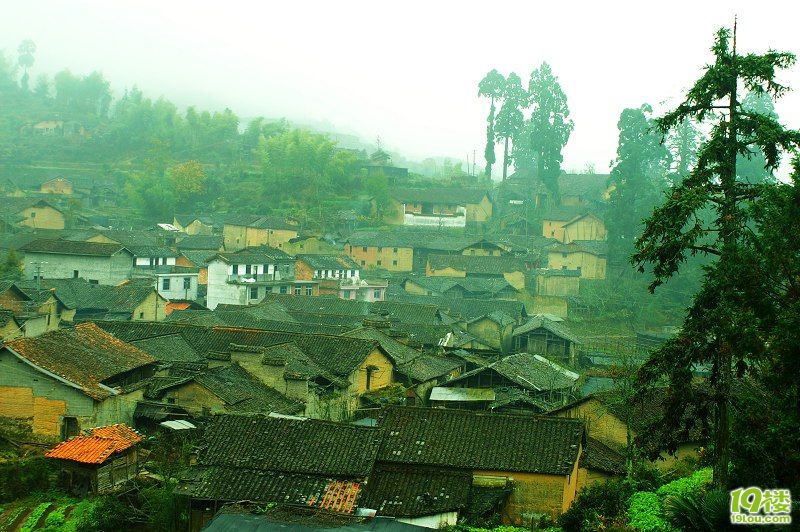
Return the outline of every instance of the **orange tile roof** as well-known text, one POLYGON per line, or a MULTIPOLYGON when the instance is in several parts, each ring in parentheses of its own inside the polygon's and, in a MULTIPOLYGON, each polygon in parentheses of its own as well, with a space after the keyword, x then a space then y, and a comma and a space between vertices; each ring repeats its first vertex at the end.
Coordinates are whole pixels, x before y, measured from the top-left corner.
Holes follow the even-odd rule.
POLYGON ((117 424, 108 426, 91 429, 88 435, 77 436, 61 443, 47 453, 46 457, 70 460, 90 464, 101 464, 113 454, 122 452, 142 440, 142 437, 129 427, 123 424, 117 424))
MULTIPOLYGON (((359 493, 360 485, 358 482, 343 481, 331 481, 328 485, 322 499, 317 506, 322 509, 330 510, 339 513, 352 513, 359 493)), ((316 500, 309 501, 309 505, 315 505, 316 500)))

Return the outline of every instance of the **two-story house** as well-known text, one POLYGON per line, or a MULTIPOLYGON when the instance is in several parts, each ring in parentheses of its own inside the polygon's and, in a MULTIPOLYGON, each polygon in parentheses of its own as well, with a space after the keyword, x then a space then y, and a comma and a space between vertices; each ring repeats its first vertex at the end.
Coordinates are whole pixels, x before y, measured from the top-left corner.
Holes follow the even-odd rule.
POLYGON ((313 283, 294 283, 294 257, 276 248, 264 246, 244 249, 237 252, 224 252, 216 254, 208 260, 208 278, 207 307, 213 310, 219 303, 238 305, 254 304, 262 300, 267 293, 295 293, 299 287, 302 295, 313 294, 313 283))
POLYGON ((390 191, 392 205, 386 218, 386 222, 397 225, 437 227, 464 227, 468 225, 480 224, 489 220, 492 215, 492 204, 485 189, 449 188, 415 189, 407 188, 397 188, 390 191))
POLYGON ((298 236, 298 227, 281 218, 261 215, 241 215, 229 217, 225 220, 223 228, 224 245, 226 250, 240 250, 248 247, 267 246, 282 248, 285 243, 298 236))

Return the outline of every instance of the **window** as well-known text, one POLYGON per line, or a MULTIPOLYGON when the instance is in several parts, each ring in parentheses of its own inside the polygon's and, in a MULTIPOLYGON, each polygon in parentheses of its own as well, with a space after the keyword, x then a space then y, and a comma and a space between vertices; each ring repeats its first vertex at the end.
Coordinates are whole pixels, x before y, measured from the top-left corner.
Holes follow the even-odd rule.
POLYGON ((238 273, 238 266, 239 265, 236 264, 232 265, 232 273, 235 275, 239 274, 238 273))
POLYGON ((78 278, 79 276, 79 270, 73 270, 73 278, 78 278))
POLYGON ((95 285, 99 284, 99 281, 95 279, 90 279, 88 280, 89 284, 95 284, 95 285))
POLYGON ((62 419, 61 434, 61 438, 65 440, 74 436, 76 436, 80 434, 78 421, 76 417, 65 417, 62 419))
POLYGON ((31 218, 35 218, 36 217, 36 213, 35 211, 31 211, 30 216, 31 218))
POLYGON ((398 248, 396 247, 394 248, 393 249, 393 253, 397 253, 398 252, 398 248))
POLYGON ((306 295, 309 296, 313 295, 313 287, 311 286, 307 286, 306 289, 306 295))
POLYGON ((170 290, 171 280, 171 279, 167 277, 162 279, 162 290, 166 290, 164 291, 170 290))
POLYGON ((377 266, 381 266, 382 265, 382 261, 381 260, 377 260, 376 262, 377 266))
POLYGON ((281 286, 279 289, 279 293, 282 294, 287 294, 287 287, 285 286, 281 286))
POLYGON ((140 312, 139 315, 139 319, 143 320, 144 318, 144 312, 140 312))
POLYGON ((562 253, 562 258, 566 258, 568 257, 568 253, 562 253))
POLYGON ((294 294, 297 295, 302 295, 302 286, 295 286, 294 289, 294 294))
POLYGON ((383 250, 383 248, 382 247, 378 247, 377 250, 377 252, 381 253, 383 250))
POLYGON ((361 266, 365 266, 365 260, 361 260, 361 262, 360 260, 361 266))
POLYGON ((367 247, 365 245, 363 248, 362 246, 362 251, 365 252, 367 251, 367 247))
POLYGON ((249 264, 245 266, 245 274, 251 274, 251 264, 250 266, 249 264))
POLYGON ((397 260, 393 260, 392 263, 393 266, 397 266, 398 265, 398 261, 397 260))
POLYGON ((374 299, 380 299, 381 297, 381 290, 379 289, 375 289, 373 295, 374 299))
POLYGON ((183 286, 184 290, 188 290, 191 289, 191 278, 189 277, 185 277, 183 280, 183 286))
POLYGON ((258 287, 250 287, 250 299, 258 299, 258 287))

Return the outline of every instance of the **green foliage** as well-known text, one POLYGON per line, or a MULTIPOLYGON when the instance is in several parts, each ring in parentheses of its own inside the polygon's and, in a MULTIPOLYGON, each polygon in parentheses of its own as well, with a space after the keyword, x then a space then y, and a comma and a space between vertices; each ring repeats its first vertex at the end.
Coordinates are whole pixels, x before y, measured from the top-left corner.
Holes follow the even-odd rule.
POLYGON ((494 149, 495 143, 495 127, 496 101, 502 99, 506 86, 506 80, 496 69, 492 69, 479 83, 478 90, 478 96, 489 97, 491 102, 489 114, 487 118, 486 143, 484 155, 486 163, 485 172, 485 177, 491 178, 491 169, 496 160, 494 149))
MULTIPOLYGON (((688 120, 710 127, 710 136, 702 145, 693 171, 673 187, 664 204, 654 210, 636 244, 633 260, 642 272, 652 267, 652 291, 679 271, 688 258, 700 253, 713 259, 706 268, 702 287, 691 304, 680 335, 657 350, 639 372, 641 390, 666 381, 669 391, 664 417, 643 433, 643 439, 659 442, 650 446, 654 454, 663 446, 672 451, 691 428, 712 428, 715 483, 722 487, 728 484, 731 394, 732 382, 774 360, 769 339, 775 314, 784 307, 790 281, 786 271, 762 262, 764 241, 752 227, 758 220, 752 208, 764 202, 770 194, 770 187, 743 181, 737 177, 737 156, 758 150, 763 154, 767 170, 776 168, 783 153, 795 153, 800 143, 800 132, 782 127, 773 116, 744 109, 736 91, 741 84, 749 91, 777 99, 788 90, 776 81, 776 71, 794 64, 793 54, 775 52, 741 55, 731 50, 731 33, 724 28, 718 32, 712 50, 716 59, 689 91, 684 102, 656 122, 664 134, 688 120), (712 368, 710 388, 692 386, 692 371, 698 364, 712 368), (727 120, 716 111, 721 102, 729 108, 727 120), (693 415, 684 415, 690 407, 693 415)), ((779 230, 786 233, 790 226, 783 225, 779 230)))
POLYGON ((147 516, 149 524, 152 530, 167 531, 183 530, 186 526, 188 517, 183 511, 182 501, 174 493, 176 483, 171 481, 141 489, 140 496, 140 507, 147 516))
POLYGON ((94 500, 92 505, 81 514, 76 523, 75 528, 77 532, 117 532, 120 530, 125 530, 129 528, 128 519, 129 512, 126 506, 121 500, 114 496, 101 496, 94 500))
POLYGON ((66 523, 65 515, 66 507, 64 506, 60 506, 47 515, 45 522, 44 530, 48 532, 54 532, 62 529, 62 528, 66 523))
POLYGON ((677 479, 658 488, 656 494, 663 499, 667 497, 678 496, 683 496, 693 494, 697 494, 705 490, 712 483, 712 472, 711 468, 704 468, 697 471, 690 476, 677 479))
POLYGON ((50 477, 53 471, 52 464, 45 457, 37 457, 29 459, 6 463, 0 465, 0 502, 11 501, 38 491, 46 491, 52 488, 50 477))
POLYGON ((52 504, 53 503, 47 502, 38 504, 34 509, 29 515, 24 523, 20 529, 20 532, 30 532, 36 528, 39 521, 52 504))
POLYGON ((5 256, 4 260, 0 264, 0 280, 19 280, 23 278, 23 263, 16 253, 14 249, 9 249, 5 256))
POLYGON ((628 506, 628 501, 634 492, 633 484, 627 480, 614 479, 601 483, 595 483, 581 489, 577 497, 568 510, 559 517, 558 524, 566 532, 589 532, 599 529, 603 525, 619 521, 624 516, 628 506))
POLYGON ((627 514, 630 526, 631 526, 642 532, 667 532, 672 529, 664 517, 659 496, 652 492, 641 491, 633 494, 630 498, 627 514))
POLYGON ((688 532, 712 532, 736 529, 730 522, 730 496, 727 491, 719 490, 714 490, 704 493, 694 493, 669 497, 664 500, 663 511, 668 521, 675 529, 688 532))
POLYGON ((555 199, 559 197, 558 178, 561 173, 561 164, 563 160, 562 150, 567 143, 575 124, 569 117, 569 109, 566 96, 561 87, 549 64, 545 62, 531 73, 528 88, 529 103, 532 109, 528 124, 527 131, 536 163, 537 175, 548 188, 555 199))
POLYGON ((641 232, 643 219, 647 217, 658 203, 665 187, 670 155, 668 150, 661 142, 661 135, 653 130, 654 123, 649 116, 653 109, 645 103, 640 108, 623 110, 618 123, 619 135, 617 154, 610 176, 610 183, 613 187, 605 219, 609 233, 610 247, 609 255, 627 263, 626 259, 632 253, 634 240, 641 232))

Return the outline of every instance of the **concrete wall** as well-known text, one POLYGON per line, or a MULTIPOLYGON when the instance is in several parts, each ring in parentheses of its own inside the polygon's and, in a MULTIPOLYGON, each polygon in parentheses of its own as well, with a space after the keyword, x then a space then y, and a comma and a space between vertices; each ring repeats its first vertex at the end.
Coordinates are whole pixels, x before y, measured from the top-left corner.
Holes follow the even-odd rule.
POLYGON ((196 300, 198 291, 198 274, 192 273, 187 273, 179 274, 158 274, 156 283, 159 294, 166 299, 181 299, 196 300), (164 278, 170 278, 169 289, 164 289, 164 278), (184 288, 184 280, 189 279, 189 289, 184 288))
POLYGON ((23 260, 25 279, 34 279, 39 268, 43 278, 48 279, 71 278, 75 277, 74 272, 78 271, 78 277, 88 280, 96 281, 100 284, 111 285, 117 285, 131 277, 133 265, 133 259, 130 254, 123 252, 118 253, 110 257, 100 257, 27 252, 23 260))

